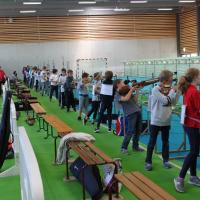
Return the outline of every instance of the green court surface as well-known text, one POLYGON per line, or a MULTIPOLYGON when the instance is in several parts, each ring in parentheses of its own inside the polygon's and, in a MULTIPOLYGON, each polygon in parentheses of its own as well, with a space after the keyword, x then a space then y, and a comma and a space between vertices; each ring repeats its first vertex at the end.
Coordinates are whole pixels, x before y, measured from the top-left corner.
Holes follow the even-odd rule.
MULTIPOLYGON (((173 178, 178 175, 179 170, 175 167, 168 170, 163 168, 161 160, 155 154, 153 161, 154 170, 151 172, 146 172, 144 169, 145 152, 140 153, 132 152, 130 147, 130 155, 122 155, 120 152, 120 146, 122 141, 122 137, 118 137, 111 134, 104 128, 101 129, 101 133, 97 134, 93 133, 95 127, 88 123, 87 126, 83 126, 82 122, 77 121, 77 113, 71 112, 67 113, 66 110, 62 110, 58 107, 58 103, 55 99, 50 103, 48 97, 41 97, 37 92, 32 92, 32 96, 37 96, 41 104, 49 114, 54 114, 64 121, 77 132, 84 132, 92 134, 96 139, 95 145, 107 154, 113 158, 122 158, 123 172, 134 171, 139 171, 163 188, 179 200, 198 200, 200 195, 200 188, 199 188, 186 184, 186 188, 187 192, 183 194, 180 194, 175 191, 173 183, 173 178)), ((18 124, 24 126, 25 126, 27 132, 38 160, 44 186, 45 200, 80 200, 82 197, 82 186, 76 181, 70 182, 66 182, 63 180, 65 173, 65 166, 57 166, 53 165, 54 151, 53 139, 49 137, 46 141, 44 138, 45 134, 43 131, 37 133, 38 125, 37 121, 34 126, 27 125, 25 121, 25 113, 21 113, 21 115, 18 124)), ((0 178, 0 192, 1 196, 0 199, 5 200, 16 200, 20 199, 20 194, 19 177, 13 177, 9 178, 0 178)), ((129 192, 123 187, 121 193, 125 200, 131 200, 138 199, 129 192)), ((3 171, 11 165, 11 161, 6 161, 3 171)))

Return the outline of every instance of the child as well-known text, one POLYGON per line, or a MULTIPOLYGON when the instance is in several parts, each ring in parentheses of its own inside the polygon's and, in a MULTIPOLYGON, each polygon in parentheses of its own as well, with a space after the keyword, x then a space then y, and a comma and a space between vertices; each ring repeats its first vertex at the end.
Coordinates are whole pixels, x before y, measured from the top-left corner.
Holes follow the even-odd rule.
POLYGON ((152 94, 149 98, 149 109, 151 113, 150 132, 150 137, 148 145, 146 159, 145 168, 148 172, 152 170, 152 156, 153 152, 156 142, 159 131, 161 131, 162 141, 163 145, 162 150, 163 163, 164 167, 168 169, 172 167, 171 166, 169 162, 169 135, 170 125, 172 110, 172 105, 175 105, 178 99, 178 93, 177 96, 174 90, 175 89, 171 89, 173 77, 173 73, 167 70, 164 70, 160 73, 159 78, 159 85, 154 87, 152 91, 152 94))
POLYGON ((81 120, 82 111, 86 112, 85 113, 86 115, 87 111, 89 102, 89 96, 88 92, 89 93, 88 89, 89 83, 90 82, 89 79, 89 74, 85 72, 82 75, 82 79, 78 84, 77 88, 79 92, 79 111, 78 120, 81 120))
POLYGON ((97 73, 94 74, 94 79, 92 99, 92 107, 86 116, 85 116, 84 120, 84 124, 85 126, 87 122, 92 113, 93 113, 93 119, 92 124, 94 124, 96 120, 96 116, 99 108, 100 102, 100 98, 101 82, 101 74, 97 72, 97 73))
POLYGON ((43 66, 43 68, 40 74, 40 83, 41 95, 43 96, 47 86, 46 84, 47 80, 47 70, 46 66, 43 66))
POLYGON ((127 125, 126 123, 127 128, 127 132, 125 133, 123 142, 121 148, 121 152, 125 154, 128 153, 128 146, 130 142, 130 141, 132 137, 132 149, 139 152, 143 151, 144 150, 139 147, 139 136, 141 132, 141 128, 142 122, 140 105, 139 107, 138 102, 138 94, 139 94, 137 89, 133 87, 130 87, 130 89, 128 93, 126 95, 122 96, 119 94, 119 92, 125 85, 125 83, 121 80, 116 80, 114 83, 114 88, 116 89, 115 100, 121 104, 124 113, 124 117, 127 121, 127 125), (136 92, 134 95, 133 92, 136 92))
POLYGON ((200 179, 197 175, 197 157, 199 156, 200 144, 200 130, 199 132, 200 124, 200 92, 197 88, 200 84, 200 71, 196 68, 189 68, 186 74, 186 75, 181 77, 178 83, 178 88, 181 92, 183 95, 183 101, 185 106, 186 104, 186 116, 184 122, 184 128, 186 133, 187 133, 190 145, 190 151, 186 157, 185 157, 183 165, 178 177, 174 179, 174 181, 175 187, 178 192, 184 192, 184 179, 188 170, 190 169, 190 173, 189 184, 193 185, 198 186, 200 187, 200 179))
POLYGON ((107 110, 108 122, 108 132, 110 132, 112 131, 111 127, 112 123, 112 105, 114 97, 114 91, 112 78, 113 76, 113 72, 111 71, 106 71, 105 74, 105 79, 102 84, 100 95, 101 102, 100 103, 99 120, 98 118, 97 126, 95 130, 95 133, 99 133, 100 131, 100 125, 105 111, 107 110))
POLYGON ((76 111, 75 102, 73 90, 75 89, 75 82, 73 76, 73 71, 69 69, 67 72, 67 76, 66 81, 64 85, 65 95, 66 100, 67 112, 71 111, 70 110, 70 106, 72 106, 73 110, 76 111))
POLYGON ((61 109, 63 109, 65 105, 65 98, 64 93, 65 95, 64 90, 64 85, 66 81, 66 77, 67 79, 66 74, 66 70, 64 67, 61 71, 61 75, 59 77, 60 91, 59 100, 59 104, 61 107, 61 109))
POLYGON ((53 69, 52 72, 52 73, 49 78, 50 84, 50 100, 51 102, 52 98, 54 91, 55 91, 56 98, 58 99, 58 85, 59 77, 57 73, 58 71, 57 69, 53 69))

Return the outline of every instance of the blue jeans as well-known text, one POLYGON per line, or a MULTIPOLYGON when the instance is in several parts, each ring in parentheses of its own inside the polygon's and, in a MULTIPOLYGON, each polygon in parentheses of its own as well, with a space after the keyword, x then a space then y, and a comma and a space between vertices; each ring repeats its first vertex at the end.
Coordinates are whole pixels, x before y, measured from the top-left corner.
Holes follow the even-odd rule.
POLYGON ((152 156, 153 152, 157 139, 157 138, 159 131, 161 131, 162 143, 162 152, 163 162, 168 162, 169 158, 169 134, 170 126, 159 126, 151 125, 150 128, 150 136, 148 145, 147 150, 146 163, 152 163, 152 156))
MULTIPOLYGON (((142 123, 142 119, 141 112, 136 112, 132 114, 127 116, 126 118, 127 120, 127 132, 125 133, 123 142, 121 148, 123 149, 127 149, 131 139, 132 137, 133 144, 132 142, 132 147, 133 149, 137 149, 139 146, 139 136, 141 132, 142 123)), ((126 131, 126 128, 125 129, 126 131)))
POLYGON ((186 133, 187 133, 190 145, 190 150, 189 154, 185 157, 183 165, 179 175, 181 178, 185 178, 187 172, 189 168, 190 170, 190 175, 192 176, 196 176, 197 160, 198 154, 199 156, 200 144, 200 133, 199 128, 194 128, 184 127, 186 133))

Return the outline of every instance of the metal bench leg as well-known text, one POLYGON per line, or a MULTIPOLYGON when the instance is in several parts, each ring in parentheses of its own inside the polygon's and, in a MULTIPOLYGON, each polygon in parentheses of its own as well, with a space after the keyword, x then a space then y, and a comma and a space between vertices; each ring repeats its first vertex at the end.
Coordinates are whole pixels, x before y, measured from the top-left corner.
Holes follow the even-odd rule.
POLYGON ((46 137, 43 138, 46 139, 50 136, 49 131, 49 125, 50 124, 46 123, 47 125, 46 134, 47 132, 46 137))
POLYGON ((56 137, 54 137, 54 157, 55 155, 54 160, 55 165, 56 164, 57 150, 57 140, 58 136, 56 137))
POLYGON ((66 158, 66 177, 69 181, 69 153, 70 149, 67 145, 66 158))
POLYGON ((85 178, 84 170, 86 166, 87 165, 83 166, 81 171, 82 175, 82 179, 83 189, 83 200, 87 199, 86 198, 85 184, 84 176, 85 178))

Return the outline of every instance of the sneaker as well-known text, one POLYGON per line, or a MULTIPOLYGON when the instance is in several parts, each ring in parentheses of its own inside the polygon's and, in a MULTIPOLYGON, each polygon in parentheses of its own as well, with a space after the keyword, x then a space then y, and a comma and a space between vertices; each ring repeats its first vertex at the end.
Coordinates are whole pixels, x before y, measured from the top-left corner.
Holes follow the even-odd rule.
POLYGON ((138 146, 139 147, 135 147, 135 149, 133 146, 133 151, 142 152, 145 150, 143 149, 138 146))
POLYGON ((145 163, 145 170, 148 171, 152 171, 152 164, 150 163, 145 163))
POLYGON ((188 183, 192 185, 194 185, 200 187, 200 178, 196 176, 191 176, 188 183))
POLYGON ((100 131, 99 127, 98 129, 97 127, 94 132, 97 133, 101 132, 100 131))
POLYGON ((178 177, 176 178, 174 178, 174 183, 176 191, 177 191, 181 193, 185 192, 184 187, 184 180, 182 180, 178 177))
POLYGON ((108 132, 111 133, 112 131, 112 129, 110 128, 108 128, 108 132))
POLYGON ((168 169, 172 168, 172 166, 168 161, 163 163, 164 168, 168 169))
POLYGON ((84 118, 83 121, 83 125, 87 125, 86 124, 88 120, 89 119, 84 118))
POLYGON ((78 120, 80 121, 81 119, 80 115, 77 119, 78 120))
POLYGON ((123 154, 128 154, 128 150, 123 148, 121 150, 122 155, 123 154))

